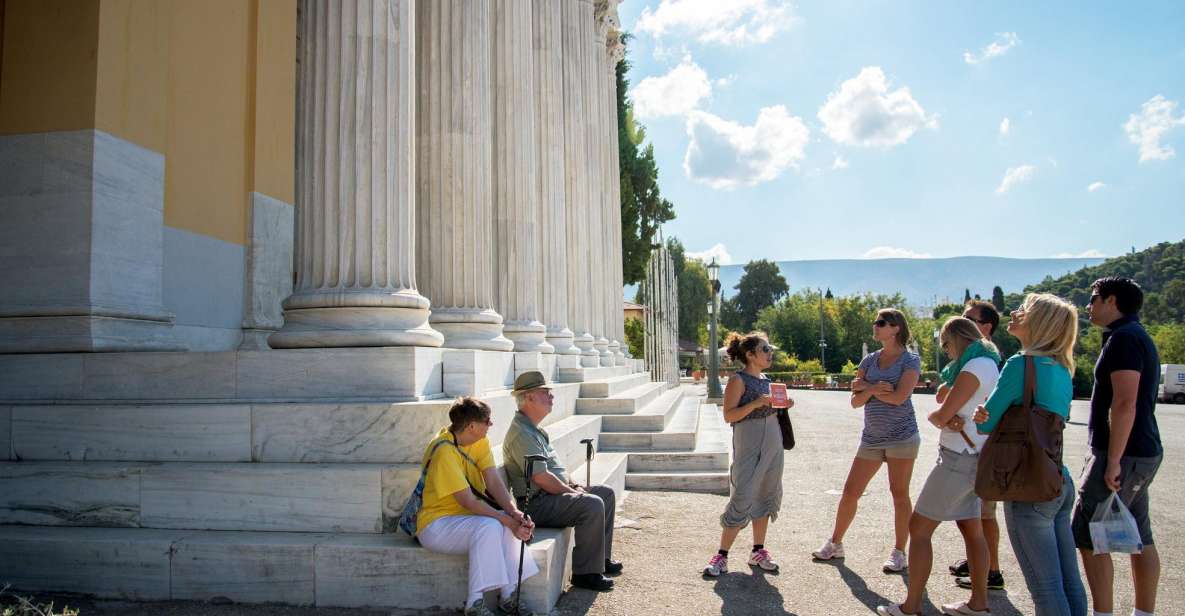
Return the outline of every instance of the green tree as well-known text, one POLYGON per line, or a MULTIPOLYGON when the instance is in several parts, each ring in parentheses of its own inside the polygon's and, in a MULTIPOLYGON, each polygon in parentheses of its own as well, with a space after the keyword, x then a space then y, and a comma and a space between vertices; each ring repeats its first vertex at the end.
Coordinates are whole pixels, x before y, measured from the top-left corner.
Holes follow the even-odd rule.
POLYGON ((966 304, 940 304, 935 306, 930 317, 936 320, 945 321, 946 318, 950 316, 961 316, 966 304))
POLYGON ((635 358, 641 359, 645 357, 644 349, 645 347, 645 334, 644 325, 641 320, 631 318, 624 321, 625 334, 631 355, 635 358))
POLYGON ((971 301, 972 297, 970 292, 969 289, 965 289, 965 294, 963 304, 964 302, 964 306, 967 302, 971 301))
POLYGON ((1150 332, 1156 345, 1162 363, 1185 364, 1185 324, 1179 323, 1175 324, 1165 324, 1152 327, 1150 332))
MULTIPOLYGON (((632 104, 626 95, 630 84, 625 76, 631 65, 624 59, 616 65, 619 158, 620 162, 622 255, 624 284, 635 284, 644 280, 647 262, 654 244, 655 235, 663 223, 675 218, 673 205, 661 196, 658 183, 658 170, 652 144, 645 144, 645 132, 643 127, 634 121, 632 104)), ((629 36, 623 36, 623 42, 628 41, 629 36)))
POLYGON ((991 302, 997 310, 1002 313, 1005 309, 1005 296, 1003 290, 1000 286, 994 286, 992 293, 992 298, 991 302))
MULTIPOLYGON (((734 298, 721 299, 719 321, 721 326, 734 331, 742 331, 741 322, 741 317, 734 298)), ((724 335, 720 335, 720 341, 725 339, 724 335)))
POLYGON ((707 346, 707 332, 706 328, 708 321, 707 305, 711 298, 711 288, 706 268, 701 262, 694 260, 687 260, 678 277, 679 321, 679 338, 693 341, 702 346, 707 346))
POLYGON ((750 330, 757 319, 758 313, 763 309, 773 305, 788 292, 789 288, 776 263, 764 259, 749 262, 744 268, 744 273, 735 288, 738 292, 734 299, 740 320, 740 330, 750 330))

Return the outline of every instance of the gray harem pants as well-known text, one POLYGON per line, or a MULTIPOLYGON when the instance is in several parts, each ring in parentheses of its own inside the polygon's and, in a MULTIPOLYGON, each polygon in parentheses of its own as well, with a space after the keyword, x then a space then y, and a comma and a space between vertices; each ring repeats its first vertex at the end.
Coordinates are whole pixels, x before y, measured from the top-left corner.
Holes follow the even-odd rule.
POLYGON ((746 527, 751 520, 768 516, 775 521, 781 506, 784 451, 776 414, 767 417, 742 421, 732 425, 733 462, 730 471, 730 499, 720 520, 723 527, 746 527))

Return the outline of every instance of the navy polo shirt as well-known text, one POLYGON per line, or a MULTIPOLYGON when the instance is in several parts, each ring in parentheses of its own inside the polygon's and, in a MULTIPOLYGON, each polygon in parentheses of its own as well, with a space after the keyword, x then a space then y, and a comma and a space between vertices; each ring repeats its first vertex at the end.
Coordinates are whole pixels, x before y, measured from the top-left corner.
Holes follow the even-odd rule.
POLYGON ((1123 456, 1150 457, 1161 455, 1163 451, 1157 423, 1154 413, 1160 378, 1160 361, 1155 345, 1135 315, 1127 315, 1111 323, 1102 333, 1102 348, 1094 369, 1094 386, 1091 398, 1091 411, 1088 430, 1088 441, 1092 449, 1107 452, 1110 439, 1110 411, 1114 395, 1111 376, 1114 371, 1133 370, 1140 373, 1134 423, 1123 456))

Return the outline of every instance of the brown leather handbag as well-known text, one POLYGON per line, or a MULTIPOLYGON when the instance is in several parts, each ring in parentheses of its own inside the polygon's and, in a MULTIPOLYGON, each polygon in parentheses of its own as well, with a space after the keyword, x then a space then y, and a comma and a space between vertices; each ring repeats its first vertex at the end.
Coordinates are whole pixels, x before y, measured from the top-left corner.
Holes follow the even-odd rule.
POLYGON ((1024 405, 1013 405, 1006 411, 982 448, 979 457, 975 485, 976 494, 985 500, 1000 501, 1041 502, 1052 500, 1061 494, 1063 483, 1062 473, 1064 417, 1033 404, 1036 385, 1035 365, 1032 356, 1025 356, 1024 405))

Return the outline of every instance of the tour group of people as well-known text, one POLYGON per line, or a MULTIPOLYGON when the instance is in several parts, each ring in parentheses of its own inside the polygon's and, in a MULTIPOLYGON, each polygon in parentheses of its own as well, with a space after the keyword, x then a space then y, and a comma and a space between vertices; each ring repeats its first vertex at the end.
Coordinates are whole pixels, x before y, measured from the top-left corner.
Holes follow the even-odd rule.
MULTIPOLYGON (((912 396, 921 374, 921 359, 908 349, 910 326, 902 311, 880 309, 871 329, 881 348, 862 359, 851 387, 851 407, 864 409, 864 426, 837 509, 831 534, 811 556, 821 561, 844 558, 844 535, 855 518, 862 493, 883 464, 887 465, 896 540, 882 568, 887 574, 910 570, 905 600, 876 608, 879 615, 918 615, 933 565, 932 535, 940 523, 954 520, 962 536, 967 557, 949 566, 959 586, 971 590, 967 600, 941 606, 944 615, 988 616, 988 590, 1005 588, 999 558, 998 510, 1002 507, 1010 541, 1038 616, 1087 616, 1087 600, 1078 565, 1080 557, 1093 600, 1093 616, 1112 616, 1113 568, 1110 554, 1094 554, 1089 525, 1097 509, 1115 491, 1136 519, 1144 551, 1131 556, 1135 601, 1132 616, 1153 615, 1160 567, 1149 518, 1149 488, 1163 456, 1154 410, 1159 380, 1159 360, 1155 346, 1137 318, 1144 295, 1134 280, 1110 277, 1095 281, 1086 310, 1092 323, 1104 329, 1102 350, 1097 360, 1088 431, 1090 452, 1076 483, 1063 463, 1061 493, 1047 502, 994 502, 981 500, 975 490, 978 456, 1007 409, 1025 400, 1027 360, 1036 377, 1033 405, 1069 419, 1079 310, 1051 294, 1029 294, 1012 313, 1006 330, 1020 342, 1020 353, 1003 359, 991 339, 1001 319, 994 305, 976 300, 943 324, 938 341, 949 359, 936 394, 937 408, 925 418, 940 434, 937 460, 915 504, 908 490, 921 441, 912 396)), ((492 423, 490 406, 476 397, 459 398, 448 413, 450 422, 430 442, 423 457, 422 500, 414 523, 416 539, 430 551, 469 555, 467 616, 493 616, 483 594, 499 590, 498 611, 519 614, 515 590, 539 569, 523 548, 537 526, 575 528, 571 584, 595 591, 609 590, 624 567, 612 558, 615 499, 611 487, 575 484, 540 424, 551 411, 554 398, 542 373, 529 371, 516 378, 512 391, 518 409, 501 447, 509 487, 500 479, 487 435, 492 423)), ((727 353, 742 368, 728 381, 723 400, 723 418, 733 428, 730 497, 720 518, 720 545, 702 572, 709 578, 728 572, 729 552, 741 530, 751 524, 754 541, 746 564, 770 572, 780 568, 765 544, 769 525, 781 511, 784 439, 765 370, 772 364, 773 349, 764 333, 730 334, 727 353)))
MULTIPOLYGON (((1031 404, 1068 420, 1073 393, 1074 347, 1078 332, 1078 309, 1054 294, 1030 294, 1012 312, 1006 331, 1020 342, 1020 352, 1003 359, 991 339, 1001 320, 995 305, 978 300, 967 303, 962 316, 949 318, 940 329, 939 342, 950 362, 942 371, 934 409, 925 419, 940 432, 937 461, 914 504, 909 487, 921 440, 912 397, 921 374, 921 358, 909 350, 910 332, 905 314, 893 308, 879 310, 871 328, 880 348, 862 359, 851 387, 851 406, 864 410, 864 427, 837 508, 831 534, 811 556, 822 562, 845 557, 844 535, 856 516, 861 495, 882 466, 886 464, 894 517, 894 543, 883 566, 884 573, 910 572, 904 601, 876 607, 881 616, 919 615, 933 564, 932 536, 941 522, 954 520, 962 536, 966 557, 949 566, 957 585, 971 590, 967 600, 940 606, 944 615, 989 616, 988 590, 1005 588, 999 557, 1000 526, 996 515, 1002 504, 1010 543, 1033 601, 1035 616, 1087 616, 1087 599, 1078 564, 1080 558, 1092 596, 1094 616, 1113 616, 1113 565, 1110 553, 1095 554, 1089 526, 1097 510, 1115 492, 1134 516, 1144 550, 1131 556, 1135 616, 1154 614, 1160 567, 1149 516, 1149 487, 1164 456, 1155 415, 1160 363, 1156 347, 1138 319, 1144 293, 1133 280, 1111 276, 1094 281, 1086 311, 1092 324, 1103 329, 1088 422, 1088 454, 1076 483, 1069 468, 1061 462, 1061 490, 1054 498, 1039 502, 982 500, 976 493, 977 464, 986 442, 1010 407, 1025 405, 1027 362, 1035 379, 1031 404)), ((784 449, 765 371, 772 363, 773 349, 763 333, 731 334, 726 346, 730 358, 742 367, 724 389, 724 420, 734 427, 730 499, 721 517, 721 544, 702 572, 711 578, 727 572, 729 552, 740 530, 752 523, 753 543, 748 564, 770 571, 779 569, 764 543, 770 521, 777 518, 781 502, 784 449)))

